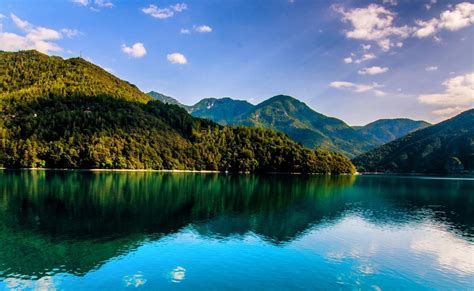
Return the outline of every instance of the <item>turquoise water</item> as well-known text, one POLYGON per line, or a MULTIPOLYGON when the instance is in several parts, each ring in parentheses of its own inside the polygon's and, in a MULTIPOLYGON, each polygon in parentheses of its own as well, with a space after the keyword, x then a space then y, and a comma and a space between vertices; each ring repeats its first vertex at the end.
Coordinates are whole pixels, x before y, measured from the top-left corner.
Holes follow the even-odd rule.
POLYGON ((380 176, 358 176, 326 177, 322 176, 181 174, 142 172, 100 172, 0 171, 0 289, 15 289, 117 290, 124 289, 164 290, 169 289, 250 289, 254 290, 315 289, 472 289, 474 285, 474 179, 455 178, 380 176))

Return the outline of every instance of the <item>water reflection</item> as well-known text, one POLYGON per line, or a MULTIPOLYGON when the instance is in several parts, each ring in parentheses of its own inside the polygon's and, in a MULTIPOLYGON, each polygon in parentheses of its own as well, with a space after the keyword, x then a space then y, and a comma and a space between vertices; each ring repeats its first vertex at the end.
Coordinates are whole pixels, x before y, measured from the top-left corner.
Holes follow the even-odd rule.
MULTIPOLYGON (((466 180, 417 179, 400 177, 310 176, 271 176, 196 174, 176 174, 141 172, 120 173, 94 172, 2 171, 0 177, 0 275, 6 287, 23 286, 34 288, 40 284, 54 284, 54 274, 71 274, 82 276, 96 272, 111 259, 123 257, 130 253, 143 252, 143 247, 160 243, 167 245, 167 240, 212 242, 212 249, 218 248, 213 242, 240 243, 275 246, 275 250, 296 249, 322 255, 326 263, 333 267, 349 262, 350 269, 341 272, 333 281, 343 285, 347 282, 356 282, 354 275, 369 277, 381 273, 381 267, 407 268, 396 263, 410 260, 409 255, 433 257, 438 267, 460 274, 473 276, 473 205, 474 181, 466 180)), ((170 282, 192 284, 196 281, 187 278, 189 267, 175 264, 163 272, 170 282)), ((120 276, 123 286, 149 286, 151 278, 139 269, 120 276)), ((152 253, 158 259, 163 258, 163 253, 152 253)), ((227 258, 243 254, 228 254, 227 258)))

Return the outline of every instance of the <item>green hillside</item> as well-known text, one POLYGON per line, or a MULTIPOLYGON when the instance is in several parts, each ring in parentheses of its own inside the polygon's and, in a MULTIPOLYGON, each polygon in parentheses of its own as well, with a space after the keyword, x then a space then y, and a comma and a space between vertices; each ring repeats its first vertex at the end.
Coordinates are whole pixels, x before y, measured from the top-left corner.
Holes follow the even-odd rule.
POLYGON ((341 152, 348 156, 354 156, 366 151, 376 145, 369 139, 365 138, 355 130, 339 119, 328 117, 313 110, 304 103, 292 97, 283 95, 278 95, 267 100, 257 105, 250 111, 239 116, 233 123, 239 124, 257 126, 274 129, 285 133, 308 148, 323 147, 335 151, 341 152))
POLYGON ((32 50, 11 53, 0 51, 0 98, 5 99, 18 99, 31 101, 36 98, 52 96, 62 97, 85 96, 96 97, 107 96, 116 99, 145 103, 152 99, 149 96, 143 93, 134 85, 120 79, 99 67, 81 58, 71 58, 65 60, 59 57, 53 56, 48 56, 39 52, 32 50))
POLYGON ((206 118, 223 125, 235 124, 235 118, 243 113, 247 112, 255 106, 246 101, 238 100, 234 100, 228 97, 219 99, 213 98, 207 98, 203 99, 194 105, 189 108, 188 112, 196 117, 206 118))
POLYGON ((323 148, 342 153, 349 157, 353 157, 388 142, 396 139, 416 130, 430 126, 428 122, 400 118, 396 119, 382 119, 363 126, 357 126, 351 127, 341 120, 323 115, 313 110, 304 103, 292 97, 283 95, 275 96, 257 105, 253 105, 246 101, 236 100, 229 98, 206 98, 191 106, 184 105, 172 98, 153 91, 147 94, 166 103, 176 104, 185 108, 192 116, 209 119, 222 125, 242 125, 268 128, 282 132, 286 134, 296 141, 309 148, 323 148))
POLYGON ((375 141, 381 145, 399 138, 419 129, 425 128, 432 125, 424 121, 417 121, 405 118, 399 118, 395 119, 381 119, 373 122, 361 127, 352 127, 355 129, 366 137, 375 141))
POLYGON ((186 109, 187 106, 182 104, 178 101, 172 97, 160 93, 153 91, 151 91, 147 93, 147 95, 152 97, 153 99, 158 100, 166 104, 177 105, 181 107, 186 109))
POLYGON ((210 121, 193 117, 180 107, 154 100, 129 83, 115 77, 99 67, 79 58, 67 59, 52 57, 33 51, 17 52, 0 52, 0 156, 0 166, 12 167, 85 168, 175 169, 220 170, 261 172, 265 171, 327 173, 350 173, 355 169, 349 161, 340 155, 321 151, 306 150, 283 134, 263 129, 236 127, 222 127, 210 121))
POLYGON ((368 172, 396 172, 407 173, 411 172, 422 173, 453 173, 474 172, 474 108, 441 123, 414 132, 357 157, 353 161, 357 166, 359 171, 368 172))

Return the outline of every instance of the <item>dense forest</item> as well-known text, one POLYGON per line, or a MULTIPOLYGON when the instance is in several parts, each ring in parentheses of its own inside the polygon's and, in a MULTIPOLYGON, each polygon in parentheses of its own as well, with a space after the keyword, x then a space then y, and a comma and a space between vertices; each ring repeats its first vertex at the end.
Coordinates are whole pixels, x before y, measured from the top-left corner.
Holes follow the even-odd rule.
POLYGON ((474 172, 474 108, 460 114, 450 119, 435 125, 416 131, 357 157, 352 161, 357 165, 359 171, 368 172, 429 173, 470 173, 474 172))
POLYGON ((319 147, 342 153, 349 157, 353 157, 381 145, 394 140, 416 130, 427 127, 430 123, 403 118, 389 119, 380 119, 364 126, 349 126, 341 120, 323 115, 315 111, 304 103, 290 96, 281 95, 275 96, 256 105, 243 100, 236 100, 228 97, 222 98, 204 98, 192 106, 185 105, 173 98, 156 92, 150 91, 148 95, 165 103, 178 105, 187 110, 192 116, 209 119, 221 125, 244 125, 268 128, 285 133, 294 140, 309 148, 319 147))
POLYGON ((242 125, 256 127, 267 128, 284 133, 307 148, 322 148, 332 151, 341 153, 349 157, 362 153, 379 145, 372 137, 361 134, 341 120, 323 115, 313 110, 304 103, 290 96, 278 95, 270 98, 256 105, 250 103, 246 101, 232 99, 228 97, 222 98, 204 98, 194 105, 190 106, 184 105, 174 99, 170 100, 155 92, 150 92, 149 95, 166 103, 172 102, 187 110, 192 116, 209 119, 221 125, 242 125))
POLYGON ((80 58, 63 59, 58 57, 50 57, 35 51, 0 52, 0 165, 7 167, 88 168, 219 170, 250 172, 352 173, 355 169, 351 162, 341 155, 323 150, 310 150, 295 142, 284 134, 265 129, 245 127, 224 127, 207 120, 193 117, 179 106, 160 102, 141 92, 137 87, 119 79, 102 69, 80 58))

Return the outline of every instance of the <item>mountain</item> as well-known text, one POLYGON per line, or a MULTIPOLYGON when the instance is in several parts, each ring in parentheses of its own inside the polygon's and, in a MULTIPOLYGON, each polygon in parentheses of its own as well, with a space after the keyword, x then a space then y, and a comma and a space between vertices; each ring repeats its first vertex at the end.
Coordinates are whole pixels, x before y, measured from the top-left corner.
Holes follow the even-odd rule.
POLYGON ((0 166, 9 167, 88 168, 222 170, 256 172, 352 173, 354 168, 350 161, 338 154, 322 151, 313 151, 304 148, 283 134, 264 129, 241 127, 224 127, 207 120, 193 117, 182 108, 153 99, 128 82, 119 79, 99 67, 80 58, 63 59, 34 51, 0 52, 0 166))
POLYGON ((252 126, 272 129, 286 134, 294 140, 311 149, 318 147, 342 153, 351 158, 380 144, 371 137, 363 135, 340 120, 335 118, 328 117, 313 110, 304 103, 290 96, 277 95, 257 105, 253 105, 246 101, 236 100, 229 98, 206 98, 187 108, 188 112, 195 117, 206 118, 223 125, 239 125, 252 126))
POLYGON ((153 99, 158 100, 166 104, 168 104, 177 105, 184 108, 188 106, 182 104, 178 101, 175 99, 171 97, 154 91, 151 91, 147 93, 147 95, 152 97, 153 99))
POLYGON ((192 115, 196 117, 206 118, 223 125, 234 124, 235 118, 243 113, 247 112, 255 106, 246 101, 236 100, 227 97, 218 99, 214 98, 207 98, 203 99, 194 105, 189 108, 188 112, 192 115))
POLYGON ((12 100, 17 99, 30 100, 52 96, 67 96, 71 97, 78 96, 108 96, 111 98, 126 101, 138 102, 145 103, 152 99, 140 91, 136 86, 125 81, 121 80, 103 69, 88 62, 81 58, 72 58, 65 60, 59 57, 55 56, 50 57, 36 51, 23 51, 15 53, 4 52, 0 51, 0 97, 12 100))
POLYGON ((393 172, 408 173, 412 172, 419 173, 451 173, 474 172, 474 108, 443 122, 411 133, 405 136, 359 156, 352 160, 361 172, 393 172))
POLYGON ((360 127, 352 127, 362 134, 368 138, 373 140, 380 144, 380 145, 394 140, 403 136, 411 132, 430 126, 430 124, 424 121, 417 121, 409 119, 403 118, 399 118, 395 119, 381 119, 360 127))
POLYGON ((277 95, 259 104, 249 111, 237 117, 232 123, 253 126, 268 128, 283 132, 295 140, 310 148, 320 147, 335 151, 341 152, 348 156, 354 156, 374 147, 376 144, 359 133, 351 127, 339 119, 326 116, 313 110, 304 103, 292 97, 283 95, 277 95))

